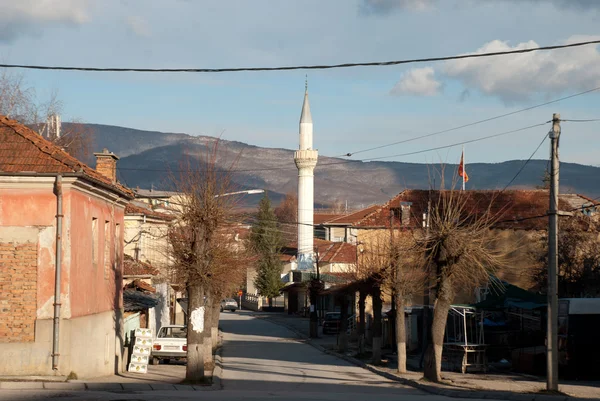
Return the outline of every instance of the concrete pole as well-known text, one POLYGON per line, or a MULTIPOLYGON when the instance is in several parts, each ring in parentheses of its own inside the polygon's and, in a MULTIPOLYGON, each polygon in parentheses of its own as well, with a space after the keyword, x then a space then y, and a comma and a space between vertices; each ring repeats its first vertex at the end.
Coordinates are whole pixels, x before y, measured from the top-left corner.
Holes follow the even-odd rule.
POLYGON ((558 269, 558 204, 559 182, 559 158, 558 154, 559 144, 559 139, 561 131, 560 122, 560 114, 555 113, 553 116, 553 126, 549 134, 551 141, 551 179, 549 209, 548 254, 548 260, 547 323, 547 391, 558 391, 558 299, 557 273, 558 269))

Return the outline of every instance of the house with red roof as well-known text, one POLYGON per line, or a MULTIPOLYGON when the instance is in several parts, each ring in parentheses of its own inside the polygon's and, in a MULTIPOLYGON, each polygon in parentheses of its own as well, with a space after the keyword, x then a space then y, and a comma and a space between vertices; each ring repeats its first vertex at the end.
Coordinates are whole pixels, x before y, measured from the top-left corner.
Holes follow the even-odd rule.
POLYGON ((109 375, 122 370, 123 350, 123 326, 122 278, 124 217, 126 204, 133 199, 133 192, 116 180, 117 156, 105 150, 97 155, 97 170, 89 167, 25 126, 0 115, 0 355, 10 363, 0 364, 0 376, 75 374, 80 378, 109 375))
MULTIPOLYGON (((499 272, 499 278, 525 289, 529 289, 535 284, 533 280, 535 268, 539 263, 535 256, 542 250, 544 236, 548 226, 547 214, 549 199, 548 190, 470 190, 460 194, 465 200, 464 212, 470 219, 489 213, 497 245, 511 254, 511 263, 499 272)), ((395 232, 412 231, 426 227, 428 207, 443 207, 439 201, 442 193, 436 190, 411 190, 403 191, 384 204, 364 210, 363 216, 353 220, 350 224, 361 249, 376 239, 389 238, 390 226, 395 232)), ((597 210, 599 203, 583 195, 575 194, 560 194, 558 208, 563 220, 575 216, 584 216, 592 221, 598 220, 597 210)))

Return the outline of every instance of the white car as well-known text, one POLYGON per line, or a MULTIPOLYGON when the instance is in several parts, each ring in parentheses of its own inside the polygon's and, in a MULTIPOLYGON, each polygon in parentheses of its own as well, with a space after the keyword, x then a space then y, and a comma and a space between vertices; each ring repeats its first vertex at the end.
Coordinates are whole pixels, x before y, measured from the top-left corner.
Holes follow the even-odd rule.
POLYGON ((152 357, 152 364, 157 365, 161 359, 166 363, 169 363, 171 359, 178 360, 185 359, 187 356, 187 327, 180 325, 169 325, 161 327, 153 344, 151 355, 152 357))
POLYGON ((238 310, 238 305, 237 301, 231 298, 228 298, 221 301, 220 310, 222 312, 226 310, 228 310, 232 312, 235 312, 237 308, 238 310))

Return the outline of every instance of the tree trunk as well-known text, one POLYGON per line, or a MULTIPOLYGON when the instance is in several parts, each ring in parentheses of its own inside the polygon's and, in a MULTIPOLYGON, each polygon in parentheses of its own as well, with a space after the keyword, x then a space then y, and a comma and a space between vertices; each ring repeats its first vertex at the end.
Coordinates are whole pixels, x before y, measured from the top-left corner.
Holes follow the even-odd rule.
POLYGON ((432 329, 431 327, 432 344, 429 346, 425 356, 424 377, 434 382, 440 382, 442 378, 441 375, 441 370, 443 347, 444 337, 447 319, 453 296, 452 285, 450 279, 442 276, 434 305, 432 329))
POLYGON ((373 296, 373 328, 372 351, 372 363, 375 365, 380 365, 381 363, 382 330, 382 307, 381 290, 379 285, 373 286, 372 298, 373 296))
POLYGON ((340 298, 340 305, 341 309, 340 324, 338 335, 338 350, 341 352, 345 352, 348 347, 348 337, 347 333, 348 323, 348 302, 346 294, 343 294, 340 298))
POLYGON ((188 285, 188 316, 187 343, 188 348, 187 352, 186 375, 186 380, 192 382, 200 382, 204 377, 204 348, 203 344, 204 334, 204 319, 203 314, 205 313, 204 300, 204 290, 202 285, 188 285))
POLYGON ((358 350, 359 354, 363 354, 364 352, 365 339, 366 323, 365 308, 366 294, 362 289, 359 293, 359 311, 358 334, 358 350))
POLYGON ((395 309, 396 343, 398 362, 398 373, 406 373, 406 364, 407 360, 406 347, 406 328, 405 324, 404 301, 404 295, 400 289, 397 289, 395 299, 395 309))
POLYGON ((211 327, 212 349, 213 353, 217 349, 218 345, 218 326, 220 315, 220 305, 215 302, 215 306, 214 304, 212 309, 213 317, 213 326, 211 327))
POLYGON ((206 295, 205 312, 204 316, 205 320, 205 326, 203 343, 204 347, 204 357, 205 371, 207 367, 210 369, 210 366, 213 361, 212 344, 213 311, 213 301, 214 301, 212 292, 206 290, 206 295))
POLYGON ((270 297, 269 296, 268 301, 269 308, 272 308, 273 304, 273 299, 274 298, 270 297))

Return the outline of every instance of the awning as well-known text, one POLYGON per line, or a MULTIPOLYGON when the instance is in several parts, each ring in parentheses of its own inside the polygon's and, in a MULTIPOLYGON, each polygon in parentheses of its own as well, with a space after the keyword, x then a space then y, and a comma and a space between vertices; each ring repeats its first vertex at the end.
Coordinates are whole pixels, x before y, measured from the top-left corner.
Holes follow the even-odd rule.
POLYGON ((157 296, 133 289, 126 289, 123 293, 123 298, 124 310, 127 312, 134 312, 141 311, 153 308, 157 305, 159 301, 157 296))

